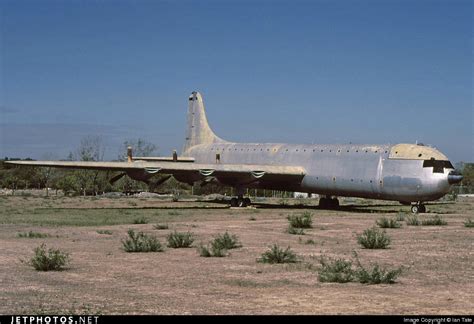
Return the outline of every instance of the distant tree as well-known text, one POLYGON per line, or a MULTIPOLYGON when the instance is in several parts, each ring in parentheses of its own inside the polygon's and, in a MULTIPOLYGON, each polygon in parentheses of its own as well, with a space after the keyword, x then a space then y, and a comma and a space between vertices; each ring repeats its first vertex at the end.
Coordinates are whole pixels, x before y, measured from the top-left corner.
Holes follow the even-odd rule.
POLYGON ((105 147, 101 136, 94 136, 90 135, 82 138, 80 144, 76 152, 76 159, 82 161, 102 161, 105 153, 105 147))
POLYGON ((462 181, 463 185, 470 186, 474 186, 474 163, 464 163, 463 166, 462 171, 463 179, 462 181))
MULTIPOLYGON (((96 195, 104 189, 107 184, 104 173, 98 170, 76 170, 75 174, 81 191, 84 196, 89 192, 96 195)), ((102 137, 98 136, 87 136, 82 139, 78 148, 76 151, 76 159, 82 161, 102 161, 105 153, 105 147, 102 140, 102 137)))
POLYGON ((149 142, 141 138, 137 139, 129 139, 124 141, 120 149, 119 156, 119 160, 127 160, 127 148, 132 146, 133 156, 144 157, 152 156, 153 154, 157 155, 158 146, 149 142))

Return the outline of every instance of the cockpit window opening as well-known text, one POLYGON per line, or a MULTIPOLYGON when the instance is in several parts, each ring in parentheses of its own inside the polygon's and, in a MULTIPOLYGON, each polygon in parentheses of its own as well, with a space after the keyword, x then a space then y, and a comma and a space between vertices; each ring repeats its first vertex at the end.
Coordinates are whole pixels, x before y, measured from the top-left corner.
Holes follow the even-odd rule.
POLYGON ((454 168, 450 161, 436 160, 432 158, 433 159, 428 160, 424 160, 423 165, 424 169, 426 167, 433 167, 433 173, 444 173, 444 169, 446 168, 450 169, 454 169, 454 168))

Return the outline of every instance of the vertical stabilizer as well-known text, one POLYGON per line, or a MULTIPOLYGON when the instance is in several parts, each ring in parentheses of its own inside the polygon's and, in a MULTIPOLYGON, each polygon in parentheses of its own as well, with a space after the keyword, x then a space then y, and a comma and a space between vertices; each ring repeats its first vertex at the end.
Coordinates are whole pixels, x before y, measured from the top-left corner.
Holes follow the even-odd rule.
POLYGON ((183 153, 193 146, 202 144, 221 143, 226 142, 220 138, 216 136, 209 126, 206 116, 203 102, 201 94, 198 92, 193 92, 189 97, 188 111, 187 116, 187 124, 185 144, 183 149, 183 153))

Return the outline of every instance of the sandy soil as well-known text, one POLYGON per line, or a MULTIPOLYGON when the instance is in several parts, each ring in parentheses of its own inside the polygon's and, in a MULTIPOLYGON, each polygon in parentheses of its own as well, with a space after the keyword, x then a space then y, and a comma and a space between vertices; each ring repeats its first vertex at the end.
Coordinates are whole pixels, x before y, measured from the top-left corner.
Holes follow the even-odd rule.
MULTIPOLYGON (((405 226, 386 230, 393 242, 387 250, 366 250, 357 245, 356 235, 373 225, 382 216, 395 217, 403 206, 389 204, 378 208, 350 208, 338 211, 328 211, 311 208, 294 209, 290 206, 263 205, 253 209, 221 209, 222 205, 185 202, 155 201, 151 199, 101 199, 95 200, 79 198, 49 199, 45 207, 43 198, 2 197, 0 204, 3 212, 0 227, 0 314, 25 313, 173 314, 471 314, 474 307, 473 229, 463 226, 468 217, 474 218, 474 198, 465 198, 457 203, 429 206, 448 222, 448 226, 405 226), (195 248, 179 249, 166 248, 162 253, 127 253, 123 251, 121 241, 130 227, 154 235, 165 245, 167 234, 174 230, 193 232, 196 238, 195 246, 227 231, 238 236, 243 246, 223 258, 202 258, 195 248), (368 265, 376 263, 391 268, 402 266, 407 268, 393 285, 379 285, 320 283, 317 277, 318 258, 322 255, 352 259, 353 250, 357 252, 362 263, 368 265), (135 215, 145 214, 150 223, 95 226, 33 226, 27 222, 35 216, 35 208, 49 208, 60 217, 67 217, 70 208, 88 210, 89 208, 127 208, 135 215), (24 262, 32 257, 34 248, 43 243, 70 253, 71 263, 67 270, 59 272, 38 272, 24 262), (290 246, 304 261, 291 265, 271 265, 255 262, 274 242, 283 247, 290 246), (314 217, 314 227, 301 236, 286 233, 288 215, 310 210, 314 217), (49 238, 37 239, 18 238, 17 233, 31 231, 51 234, 49 238), (154 230, 155 223, 169 223, 169 230, 154 230), (20 221, 8 217, 16 212, 26 217, 20 221), (97 230, 110 230, 113 235, 99 234, 97 230), (174 207, 174 215, 160 209, 174 207), (311 238, 316 244, 304 244, 311 238), (202 208, 205 204, 215 208, 202 208)), ((434 216, 426 213, 422 219, 434 216)))

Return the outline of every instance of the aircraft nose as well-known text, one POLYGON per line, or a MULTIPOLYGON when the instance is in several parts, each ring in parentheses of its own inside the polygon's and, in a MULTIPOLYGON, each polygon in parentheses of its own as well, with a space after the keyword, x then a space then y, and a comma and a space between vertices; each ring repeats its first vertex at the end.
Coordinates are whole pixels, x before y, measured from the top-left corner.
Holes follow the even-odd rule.
POLYGON ((448 175, 448 182, 450 185, 458 183, 462 181, 463 177, 461 174, 455 171, 451 171, 448 175))

